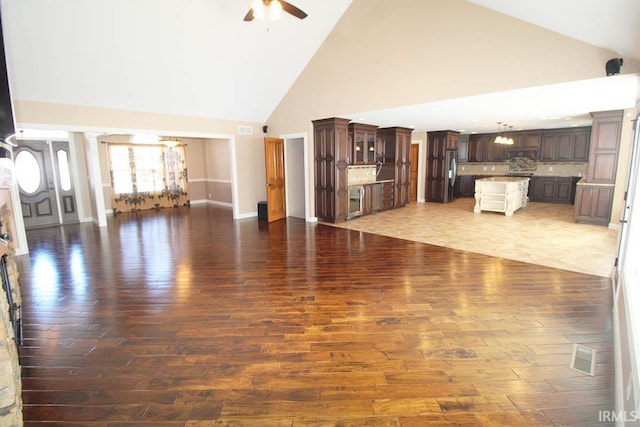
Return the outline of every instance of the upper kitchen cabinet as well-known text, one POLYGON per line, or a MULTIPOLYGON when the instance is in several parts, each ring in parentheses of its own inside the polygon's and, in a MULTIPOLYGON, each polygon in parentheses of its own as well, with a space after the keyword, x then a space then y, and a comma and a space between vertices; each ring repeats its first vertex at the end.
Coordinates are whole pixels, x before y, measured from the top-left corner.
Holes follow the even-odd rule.
POLYGON ((590 183, 607 184, 615 184, 615 179, 623 116, 623 111, 610 111, 602 112, 592 113, 593 119, 591 134, 589 154, 587 170, 586 181, 590 183))
POLYGON ((503 145, 493 143, 497 134, 473 134, 469 136, 468 147, 468 151, 467 156, 468 162, 486 162, 503 161, 503 145))
POLYGON ((346 220, 348 213, 348 185, 347 166, 349 165, 352 148, 349 143, 348 130, 349 119, 330 118, 313 121, 314 131, 314 151, 316 215, 320 221, 337 222, 346 220))
POLYGON ((348 127, 349 129, 349 137, 351 141, 352 149, 352 164, 360 165, 365 164, 375 164, 377 155, 376 150, 376 133, 378 126, 356 123, 350 123, 348 127))
POLYGON ((507 160, 516 157, 520 157, 537 158, 541 143, 542 135, 542 131, 537 130, 535 131, 522 131, 509 133, 509 136, 514 139, 514 144, 510 146, 506 146, 504 150, 503 160, 507 160))
POLYGON ((580 128, 574 128, 545 130, 542 136, 541 147, 540 146, 539 160, 543 162, 587 162, 589 155, 589 145, 591 131, 591 127, 582 127, 580 128))
POLYGON ((468 162, 468 154, 469 150, 468 148, 469 144, 469 140, 470 134, 460 134, 458 138, 458 162, 461 163, 468 162))
POLYGON ((391 127, 387 128, 379 128, 377 134, 381 144, 384 144, 386 153, 391 152, 391 147, 395 147, 395 158, 394 179, 395 183, 394 196, 394 207, 396 208, 404 206, 409 203, 410 195, 411 157, 411 139, 412 129, 399 127, 391 127))

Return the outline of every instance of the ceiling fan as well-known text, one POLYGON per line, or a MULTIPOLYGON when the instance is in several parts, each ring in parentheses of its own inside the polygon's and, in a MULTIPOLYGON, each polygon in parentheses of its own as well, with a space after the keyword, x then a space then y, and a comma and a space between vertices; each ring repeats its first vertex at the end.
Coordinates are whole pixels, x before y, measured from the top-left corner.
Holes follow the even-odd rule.
POLYGON ((300 19, 305 19, 308 15, 302 10, 288 2, 283 0, 254 0, 252 7, 247 13, 244 18, 244 21, 251 21, 255 18, 260 20, 264 20, 265 10, 269 9, 269 15, 271 20, 279 19, 280 15, 280 11, 284 11, 300 19))

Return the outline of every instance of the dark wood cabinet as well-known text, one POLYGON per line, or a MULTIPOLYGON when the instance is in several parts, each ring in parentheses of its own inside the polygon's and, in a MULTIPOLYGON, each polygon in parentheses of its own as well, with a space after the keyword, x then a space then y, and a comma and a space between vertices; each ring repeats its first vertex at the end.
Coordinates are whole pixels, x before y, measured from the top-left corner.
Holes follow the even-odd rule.
POLYGON ((457 150, 451 150, 447 147, 458 146, 457 142, 459 133, 454 131, 427 132, 426 160, 425 177, 425 201, 430 202, 448 203, 454 200, 454 189, 452 185, 453 176, 451 174, 456 172, 452 166, 452 159, 456 158, 457 150))
POLYGON ((591 113, 593 118, 589 146, 589 155, 586 176, 577 189, 574 207, 574 218, 577 222, 601 225, 609 225, 612 208, 619 148, 620 143, 623 114, 622 110, 591 113))
POLYGON ((529 150, 538 150, 540 146, 542 131, 523 131, 514 133, 514 144, 512 148, 522 149, 529 150))
POLYGON ((542 136, 540 151, 538 158, 543 162, 586 162, 588 158, 591 127, 583 127, 581 128, 546 130, 542 136))
POLYGON ((504 153, 503 154, 503 159, 506 160, 517 157, 526 157, 531 159, 535 159, 538 157, 538 153, 540 149, 542 134, 542 130, 536 130, 532 131, 522 131, 510 133, 509 135, 514 141, 514 145, 503 146, 504 153))
POLYGON ((466 135, 464 140, 460 136, 460 162, 499 162, 516 157, 526 157, 545 162, 586 162, 588 158, 590 139, 591 127, 583 127, 579 128, 571 128, 509 132, 508 134, 514 141, 513 145, 494 144, 497 133, 466 135))
POLYGON ((346 220, 348 213, 348 193, 347 170, 350 160, 352 149, 349 143, 348 130, 349 119, 330 118, 312 121, 314 129, 315 202, 316 206, 316 215, 318 220, 328 222, 338 222, 346 220))
POLYGON ((386 210, 393 209, 394 205, 394 184, 391 180, 386 182, 382 183, 382 210, 386 210))
POLYGON ((378 126, 356 123, 349 123, 349 137, 352 149, 352 164, 360 165, 365 164, 375 164, 377 155, 376 131, 378 126))
POLYGON ((574 208, 574 219, 579 223, 608 226, 611 217, 614 189, 614 185, 598 185, 582 184, 577 186, 574 208))
POLYGON ((394 163, 395 167, 394 172, 395 189, 394 190, 394 207, 396 208, 404 206, 409 203, 410 195, 411 157, 411 135, 413 130, 409 128, 395 127, 379 128, 377 132, 378 138, 385 147, 385 153, 389 153, 392 148, 395 152, 394 163))
POLYGON ((469 136, 467 158, 468 162, 500 162, 504 160, 504 155, 505 145, 494 143, 497 134, 475 134, 469 136))
POLYGON ((590 183, 609 184, 614 184, 616 172, 619 146, 620 142, 623 113, 622 111, 612 111, 606 112, 592 113, 593 119, 589 155, 586 178, 586 182, 590 183))
POLYGON ((529 189, 529 200, 533 202, 559 203, 564 204, 573 204, 574 202, 577 180, 580 178, 568 177, 547 177, 535 176, 531 178, 529 189))
POLYGON ((469 143, 469 139, 470 135, 468 134, 460 134, 458 140, 458 163, 464 163, 468 162, 469 143))
POLYGON ((458 176, 456 185, 457 189, 456 193, 460 197, 467 198, 474 197, 475 193, 475 176, 469 175, 465 175, 463 176, 458 176))
POLYGON ((457 132, 447 132, 446 137, 446 150, 451 151, 458 150, 459 148, 459 133, 457 132))

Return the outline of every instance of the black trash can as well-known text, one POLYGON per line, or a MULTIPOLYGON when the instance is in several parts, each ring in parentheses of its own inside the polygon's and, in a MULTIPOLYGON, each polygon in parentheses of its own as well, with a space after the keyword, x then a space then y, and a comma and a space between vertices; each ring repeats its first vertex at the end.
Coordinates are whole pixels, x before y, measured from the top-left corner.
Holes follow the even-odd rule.
POLYGON ((268 218, 267 207, 267 202, 265 201, 260 201, 257 204, 258 219, 266 219, 268 218))

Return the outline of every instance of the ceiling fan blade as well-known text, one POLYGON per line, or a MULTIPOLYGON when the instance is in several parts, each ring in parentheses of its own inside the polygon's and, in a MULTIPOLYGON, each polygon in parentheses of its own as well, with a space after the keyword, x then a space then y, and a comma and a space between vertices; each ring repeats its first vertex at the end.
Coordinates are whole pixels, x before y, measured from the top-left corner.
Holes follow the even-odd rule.
POLYGON ((292 15, 300 19, 304 19, 308 16, 305 12, 293 5, 283 0, 279 0, 282 6, 283 10, 292 15))
POLYGON ((254 19, 253 8, 251 8, 247 13, 244 18, 243 20, 246 21, 252 21, 254 19))

